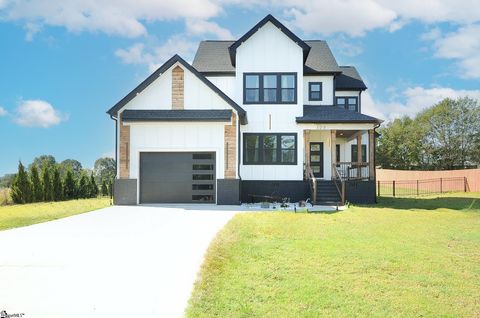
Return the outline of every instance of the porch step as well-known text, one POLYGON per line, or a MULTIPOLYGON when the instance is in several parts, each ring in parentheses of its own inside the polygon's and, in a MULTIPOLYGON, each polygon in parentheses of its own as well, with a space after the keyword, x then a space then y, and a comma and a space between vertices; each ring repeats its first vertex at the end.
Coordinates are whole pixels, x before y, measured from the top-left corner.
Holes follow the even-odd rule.
POLYGON ((315 203, 315 204, 320 205, 335 205, 342 201, 341 200, 341 199, 337 189, 336 186, 333 181, 319 180, 317 183, 317 199, 315 203))

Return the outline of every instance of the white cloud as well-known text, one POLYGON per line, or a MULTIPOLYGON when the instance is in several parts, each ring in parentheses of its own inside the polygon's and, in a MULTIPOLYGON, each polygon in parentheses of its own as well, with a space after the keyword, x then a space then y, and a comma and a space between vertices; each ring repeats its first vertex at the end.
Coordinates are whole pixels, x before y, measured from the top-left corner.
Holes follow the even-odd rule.
POLYGON ((140 0, 136 1, 124 0, 99 0, 95 1, 75 0, 4 0, 1 15, 6 20, 29 22, 34 22, 39 25, 62 26, 73 32, 88 31, 96 31, 129 37, 135 37, 146 34, 147 30, 144 24, 146 22, 172 20, 185 18, 208 19, 220 14, 221 8, 214 0, 197 0, 193 1, 185 0, 140 0))
POLYGON ((480 24, 476 24, 474 25, 470 25, 459 28, 457 31, 449 33, 443 36, 438 36, 434 41, 435 57, 439 58, 452 59, 456 61, 459 68, 459 76, 466 78, 480 78, 480 24))
POLYGON ((467 96, 473 98, 480 99, 480 90, 457 90, 445 87, 425 88, 419 86, 408 88, 402 92, 401 97, 404 101, 399 101, 395 100, 390 102, 383 102, 374 100, 368 91, 362 94, 362 112, 382 119, 391 120, 405 115, 412 116, 420 111, 437 103, 446 98, 451 98, 453 99, 467 96))
POLYGON ((66 116, 62 115, 61 113, 54 109, 52 105, 45 101, 39 100, 28 100, 24 101, 21 101, 16 110, 16 113, 13 121, 22 126, 31 127, 36 127, 47 128, 59 124, 61 121, 66 120, 66 116))
POLYGON ((7 115, 7 111, 2 107, 0 105, 0 117, 7 115))
POLYGON ((211 34, 215 35, 218 39, 225 40, 229 40, 234 39, 234 37, 229 30, 221 27, 216 23, 203 20, 193 19, 187 19, 186 24, 187 32, 192 35, 196 35, 211 34))
POLYGON ((344 35, 339 35, 338 37, 334 38, 331 42, 331 47, 338 51, 341 54, 350 57, 356 56, 362 53, 363 51, 363 47, 354 43, 344 35))
POLYGON ((29 42, 33 40, 34 35, 41 31, 42 27, 38 24, 30 22, 27 22, 24 27, 24 28, 26 31, 25 40, 29 42))
POLYGON ((118 49, 115 53, 116 56, 120 58, 123 63, 128 64, 142 64, 147 65, 150 71, 154 71, 162 64, 174 55, 177 54, 181 56, 188 61, 192 58, 196 46, 195 42, 191 42, 181 35, 175 35, 167 40, 164 44, 154 47, 151 49, 146 49, 144 43, 137 43, 126 49, 118 49))

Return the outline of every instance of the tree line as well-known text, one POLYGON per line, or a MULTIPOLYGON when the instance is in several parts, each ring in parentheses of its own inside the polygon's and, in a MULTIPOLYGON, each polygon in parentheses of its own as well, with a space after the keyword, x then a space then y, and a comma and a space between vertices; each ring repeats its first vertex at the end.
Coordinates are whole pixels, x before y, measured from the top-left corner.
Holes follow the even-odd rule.
POLYGON ((11 180, 10 186, 11 190, 10 194, 13 202, 19 204, 35 202, 41 202, 58 201, 85 198, 93 198, 100 195, 105 196, 111 195, 112 189, 112 184, 115 174, 115 163, 113 159, 109 158, 100 158, 95 163, 94 169, 90 171, 82 168, 81 163, 71 158, 60 163, 56 163, 55 158, 50 155, 44 155, 34 159, 27 170, 20 160, 18 167, 18 172, 13 175, 7 175, 3 178, 5 183, 11 180))
POLYGON ((379 134, 376 158, 377 164, 383 168, 413 170, 440 170, 472 168, 480 166, 480 101, 466 97, 455 99, 446 99, 422 111, 412 118, 407 116, 394 120, 378 130, 379 134))

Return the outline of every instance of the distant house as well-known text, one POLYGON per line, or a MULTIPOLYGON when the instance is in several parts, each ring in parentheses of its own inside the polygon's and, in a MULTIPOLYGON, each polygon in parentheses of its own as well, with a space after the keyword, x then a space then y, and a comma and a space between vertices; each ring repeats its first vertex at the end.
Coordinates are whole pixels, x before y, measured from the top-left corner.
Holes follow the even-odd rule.
POLYGON ((202 41, 191 65, 176 54, 107 112, 116 121, 117 171, 114 196, 116 204, 169 203, 208 203, 227 204, 285 198, 295 201, 309 198, 317 203, 347 201, 354 202, 373 202, 375 198, 375 176, 374 163, 375 131, 381 120, 362 113, 362 92, 367 89, 355 67, 338 65, 327 43, 321 40, 303 41, 272 16, 268 15, 237 41, 202 41))

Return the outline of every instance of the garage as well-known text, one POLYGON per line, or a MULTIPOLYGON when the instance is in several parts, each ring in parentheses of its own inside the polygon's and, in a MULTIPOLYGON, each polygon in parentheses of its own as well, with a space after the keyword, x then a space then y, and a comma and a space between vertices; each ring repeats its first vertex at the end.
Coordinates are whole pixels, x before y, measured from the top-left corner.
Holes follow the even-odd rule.
POLYGON ((140 152, 140 203, 215 203, 216 184, 215 169, 215 152, 140 152))

